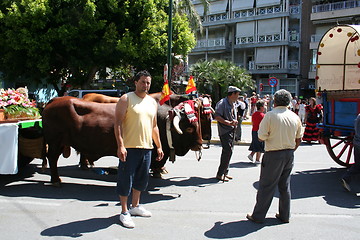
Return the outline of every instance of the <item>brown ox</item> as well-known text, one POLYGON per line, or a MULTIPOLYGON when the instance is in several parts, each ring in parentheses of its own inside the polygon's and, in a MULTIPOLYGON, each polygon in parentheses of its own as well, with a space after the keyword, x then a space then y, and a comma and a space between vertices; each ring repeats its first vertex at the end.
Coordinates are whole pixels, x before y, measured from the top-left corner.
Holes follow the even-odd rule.
MULTIPOLYGON (((212 114, 214 111, 211 106, 211 96, 206 94, 193 100, 194 102, 194 108, 195 114, 198 119, 198 123, 200 127, 197 128, 195 135, 198 134, 203 138, 198 140, 201 142, 206 139, 207 143, 206 148, 210 148, 210 141, 212 136, 211 131, 212 114)), ((173 154, 168 145, 168 141, 166 137, 165 122, 163 125, 163 129, 159 126, 162 144, 166 146, 164 150, 165 155, 162 161, 157 162, 153 158, 151 168, 154 176, 160 177, 162 173, 166 173, 164 165, 169 157, 171 161, 175 161, 175 155, 182 156, 186 154, 189 149, 185 142, 182 146, 173 147, 179 150, 173 154), (178 151, 182 150, 187 149, 185 153, 178 151)), ((169 102, 168 100, 164 106, 168 106, 175 107, 184 102, 189 100, 189 97, 187 95, 183 95, 171 94, 169 102)), ((80 156, 80 162, 81 168, 86 169, 91 162, 87 161, 87 160, 82 153, 80 156)), ((100 102, 106 103, 109 97, 99 94, 94 95, 101 95, 96 99, 100 102)), ((153 97, 158 103, 161 96, 161 92, 149 94, 149 96, 153 97)), ((95 98, 88 98, 87 100, 91 101, 95 101, 95 98)), ((190 136, 190 140, 194 140, 194 136, 190 136)), ((194 145, 194 142, 190 142, 189 145, 194 145)), ((165 119, 165 114, 161 119, 165 119)), ((84 95, 86 96, 90 94, 84 95)))
MULTIPOLYGON (((49 102, 43 111, 42 116, 44 135, 45 140, 48 145, 48 151, 47 156, 50 164, 51 172, 51 182, 55 185, 60 185, 60 180, 57 167, 57 162, 61 153, 67 158, 70 154, 70 147, 72 147, 86 157, 91 163, 104 156, 116 156, 117 150, 117 146, 114 132, 115 110, 116 104, 105 104, 85 101, 77 98, 67 96, 56 98, 49 102)), ((197 122, 189 122, 186 115, 181 111, 176 114, 172 121, 169 117, 169 112, 172 108, 166 104, 158 108, 158 115, 157 117, 161 140, 163 144, 164 153, 168 156, 170 151, 169 140, 170 139, 175 150, 175 154, 181 156, 185 155, 190 149, 198 151, 201 147, 201 137, 199 134, 199 127, 197 122)), ((153 154, 154 159, 157 154, 153 154)))
POLYGON ((89 93, 85 95, 84 95, 82 99, 86 101, 102 103, 117 103, 120 98, 118 97, 114 97, 108 96, 101 94, 93 93, 89 93))

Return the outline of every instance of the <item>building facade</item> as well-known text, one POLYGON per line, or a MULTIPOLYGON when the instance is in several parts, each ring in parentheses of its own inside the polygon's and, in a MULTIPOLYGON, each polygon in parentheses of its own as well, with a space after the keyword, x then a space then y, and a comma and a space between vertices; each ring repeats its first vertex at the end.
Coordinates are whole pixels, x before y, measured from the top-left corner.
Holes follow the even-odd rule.
MULTIPOLYGON (((204 8, 199 0, 192 1, 198 12, 202 16, 204 32, 197 35, 197 45, 189 55, 189 66, 200 60, 222 59, 232 61, 237 65, 247 69, 257 83, 255 91, 261 95, 270 94, 281 88, 287 89, 295 96, 309 97, 314 96, 315 84, 314 64, 316 60, 316 51, 319 38, 340 19, 352 13, 359 16, 360 12, 358 5, 360 1, 345 1, 342 6, 335 1, 267 0, 222 0, 210 1, 209 11, 204 15, 204 8), (278 86, 271 88, 267 80, 274 76, 278 81, 278 86), (263 90, 259 89, 260 84, 264 85, 263 90), (330 11, 342 11, 335 14, 330 11), (355 2, 350 4, 347 2, 355 2)), ((347 23, 357 24, 351 17, 352 21, 347 23)), ((346 20, 350 20, 349 16, 346 20)))

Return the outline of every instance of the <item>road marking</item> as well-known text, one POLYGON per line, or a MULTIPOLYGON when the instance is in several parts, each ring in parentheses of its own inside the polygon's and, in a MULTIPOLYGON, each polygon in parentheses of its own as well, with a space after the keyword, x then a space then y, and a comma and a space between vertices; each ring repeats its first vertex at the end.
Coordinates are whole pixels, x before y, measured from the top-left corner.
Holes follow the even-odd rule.
POLYGON ((49 206, 60 206, 61 204, 62 203, 57 203, 40 200, 28 200, 22 199, 10 198, 6 198, 4 199, 0 199, 0 203, 6 203, 15 204, 13 203, 24 205, 32 205, 49 206))

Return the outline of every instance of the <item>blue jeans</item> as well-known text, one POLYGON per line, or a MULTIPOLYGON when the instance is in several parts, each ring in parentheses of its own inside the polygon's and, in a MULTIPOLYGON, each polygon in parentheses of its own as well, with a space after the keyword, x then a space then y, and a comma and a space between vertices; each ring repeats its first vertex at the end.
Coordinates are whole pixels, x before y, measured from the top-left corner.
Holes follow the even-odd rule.
POLYGON ((151 155, 152 149, 144 149, 128 148, 127 151, 127 157, 125 162, 119 161, 118 169, 118 173, 117 188, 116 188, 118 195, 123 196, 129 196, 132 188, 133 188, 139 191, 145 191, 148 185, 150 162, 151 164, 151 155))

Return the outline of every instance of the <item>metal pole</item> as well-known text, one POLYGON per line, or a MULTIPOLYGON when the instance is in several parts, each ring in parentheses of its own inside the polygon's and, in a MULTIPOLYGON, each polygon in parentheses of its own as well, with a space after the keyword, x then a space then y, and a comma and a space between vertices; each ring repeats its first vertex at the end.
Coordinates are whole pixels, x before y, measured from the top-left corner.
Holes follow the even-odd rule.
POLYGON ((171 80, 172 78, 171 74, 172 66, 172 56, 171 58, 172 50, 172 18, 173 4, 173 0, 169 0, 169 15, 168 32, 168 51, 167 55, 168 69, 168 79, 169 89, 170 87, 171 80))

